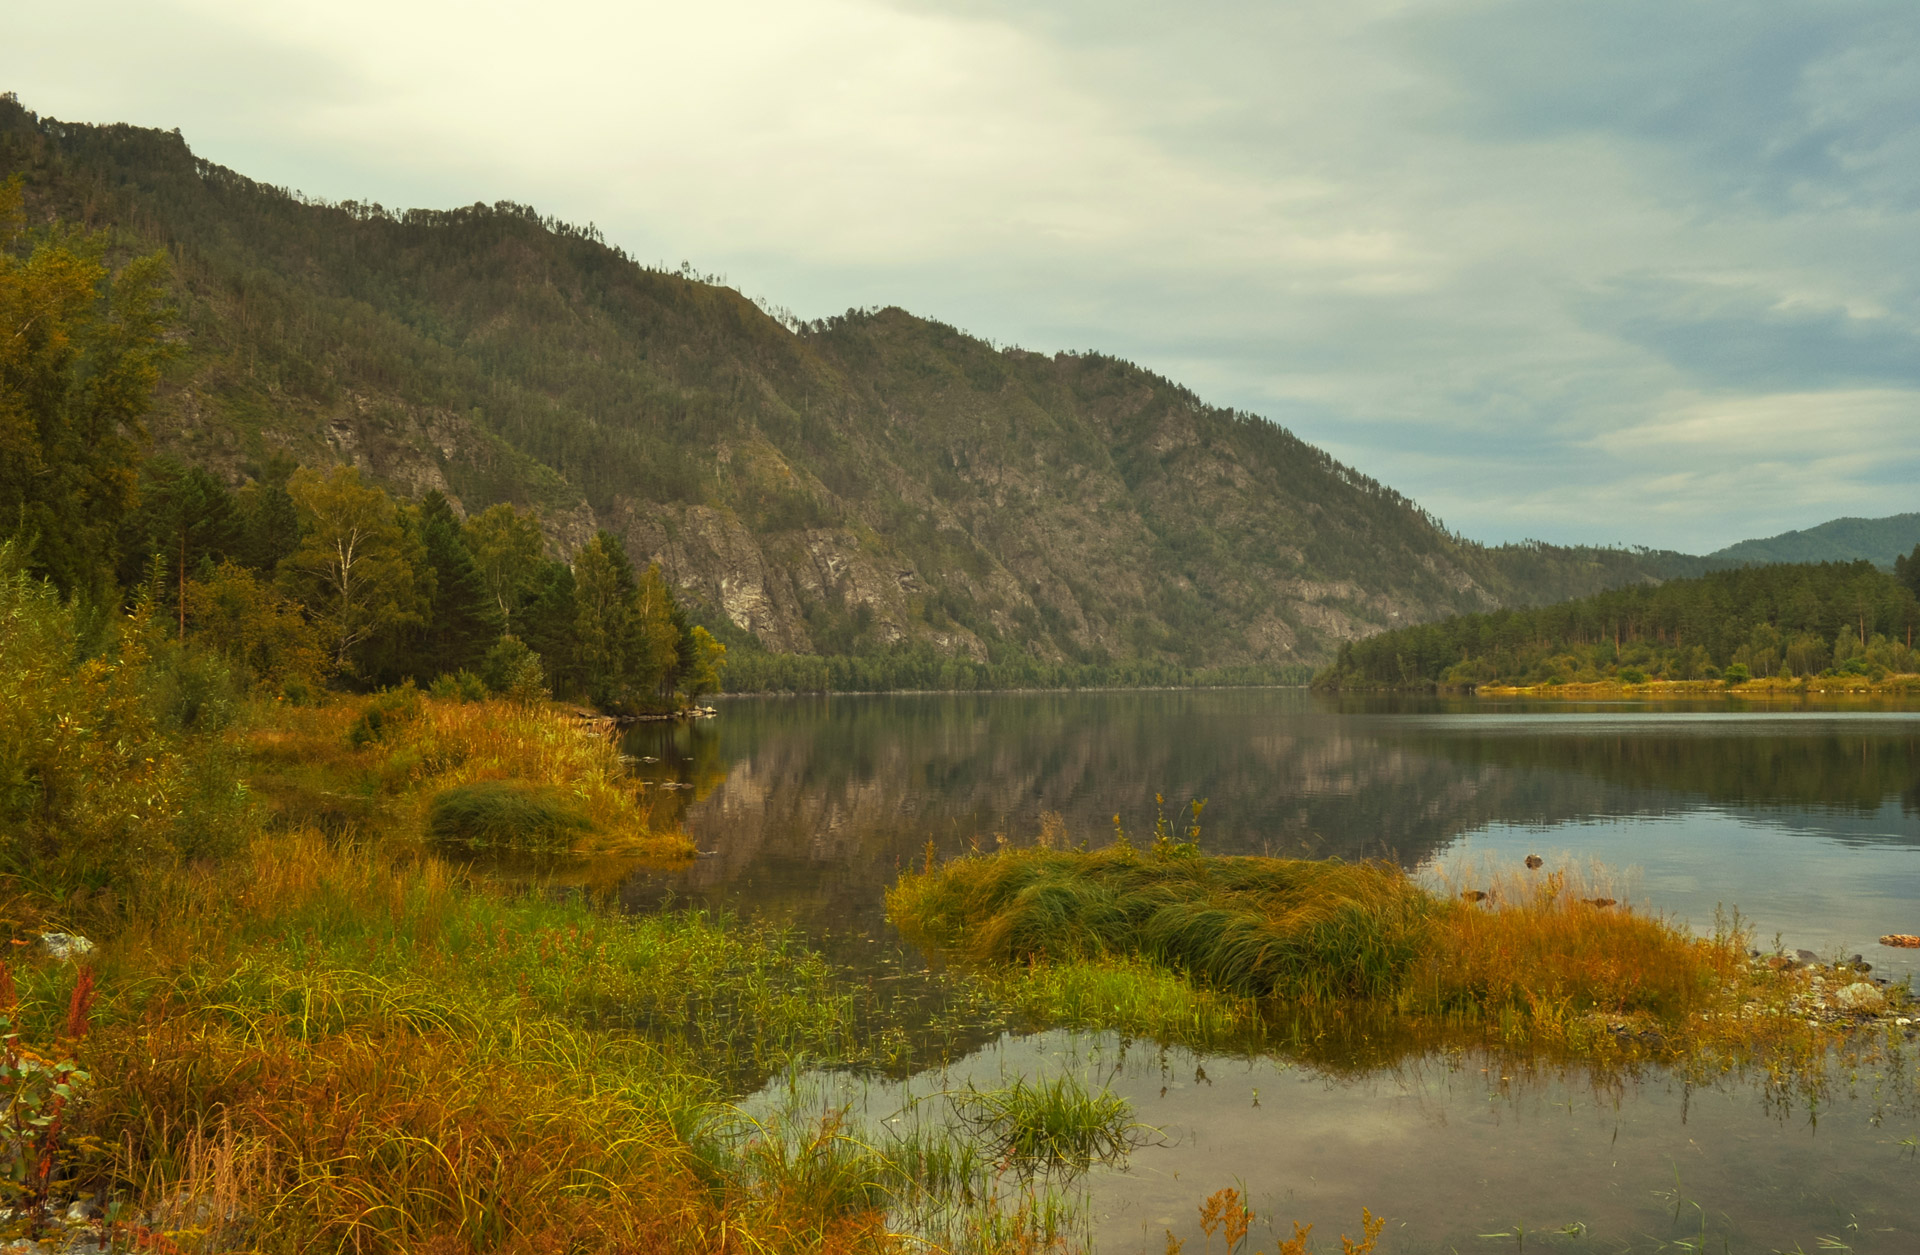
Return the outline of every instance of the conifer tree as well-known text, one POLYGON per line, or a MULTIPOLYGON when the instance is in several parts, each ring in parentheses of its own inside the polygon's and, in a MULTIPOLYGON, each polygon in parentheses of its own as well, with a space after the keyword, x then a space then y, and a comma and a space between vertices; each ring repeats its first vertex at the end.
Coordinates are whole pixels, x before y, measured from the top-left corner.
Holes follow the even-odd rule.
POLYGON ((419 679, 476 667, 501 631, 502 619, 463 537, 461 523, 443 494, 433 489, 422 501, 417 514, 417 529, 424 552, 424 569, 432 575, 431 609, 425 629, 418 637, 419 660, 412 673, 419 679))

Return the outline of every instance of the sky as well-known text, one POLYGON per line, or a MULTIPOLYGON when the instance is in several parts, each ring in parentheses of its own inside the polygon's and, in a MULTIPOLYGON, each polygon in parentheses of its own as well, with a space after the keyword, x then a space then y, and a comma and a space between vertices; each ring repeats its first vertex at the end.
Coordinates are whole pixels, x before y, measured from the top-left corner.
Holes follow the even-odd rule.
POLYGON ((803 318, 890 304, 1029 350, 1102 350, 1179 380, 1209 402, 1262 414, 1419 502, 1475 539, 1637 544, 1699 552, 1833 518, 1920 511, 1920 6, 1909 0, 1348 0, 1164 5, 1113 0, 709 0, 696 4, 394 0, 264 4, 226 0, 67 0, 15 8, 0 46, 0 86, 45 117, 179 128, 198 155, 311 196, 433 208, 508 198, 601 231, 644 262, 682 263, 803 318))

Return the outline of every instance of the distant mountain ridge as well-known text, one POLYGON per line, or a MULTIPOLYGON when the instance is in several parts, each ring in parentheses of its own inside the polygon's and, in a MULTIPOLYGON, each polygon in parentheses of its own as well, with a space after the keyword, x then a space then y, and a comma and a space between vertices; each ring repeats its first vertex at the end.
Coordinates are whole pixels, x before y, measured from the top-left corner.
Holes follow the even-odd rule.
POLYGON ((1920 511, 1877 518, 1842 517, 1803 530, 1791 530, 1769 538, 1744 540, 1705 556, 1710 562, 1745 565, 1867 560, 1884 569, 1891 569, 1895 558, 1908 555, 1920 541, 1920 511))
POLYGON ((1345 641, 1458 612, 1534 604, 1706 570, 1700 558, 1634 549, 1477 544, 1449 532, 1413 502, 1260 417, 1211 406, 1175 383, 1103 354, 1007 350, 898 309, 863 311, 792 327, 730 289, 642 266, 597 236, 511 204, 395 214, 370 204, 313 204, 195 157, 177 132, 54 122, 0 96, 0 176, 21 176, 33 221, 112 229, 116 254, 166 249, 173 267, 181 353, 149 420, 157 448, 241 482, 277 458, 350 463, 404 496, 440 489, 465 513, 501 501, 539 509, 552 547, 564 556, 606 527, 640 560, 656 559, 701 615, 739 648, 843 656, 912 648, 972 660, 1095 664, 1139 658, 1191 667, 1320 665, 1345 641))

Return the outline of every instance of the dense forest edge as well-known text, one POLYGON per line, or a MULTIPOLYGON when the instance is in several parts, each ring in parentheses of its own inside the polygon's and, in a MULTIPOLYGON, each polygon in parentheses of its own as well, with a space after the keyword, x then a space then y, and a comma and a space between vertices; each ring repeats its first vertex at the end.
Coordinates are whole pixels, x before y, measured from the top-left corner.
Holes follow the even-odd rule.
POLYGON ((1743 689, 1910 687, 1920 664, 1913 641, 1920 614, 1920 545, 1885 572, 1868 562, 1760 565, 1649 586, 1624 588, 1551 606, 1466 615, 1392 631, 1342 646, 1335 662, 1316 677, 1315 686, 1331 689, 1435 688, 1556 690, 1596 685, 1743 689))

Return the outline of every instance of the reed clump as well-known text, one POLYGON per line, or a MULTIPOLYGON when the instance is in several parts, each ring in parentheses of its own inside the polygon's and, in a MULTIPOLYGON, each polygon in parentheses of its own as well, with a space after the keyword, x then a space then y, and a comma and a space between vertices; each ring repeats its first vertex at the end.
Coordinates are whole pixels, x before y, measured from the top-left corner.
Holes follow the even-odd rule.
POLYGON ((1422 947, 1435 903, 1395 869, 1381 864, 1254 858, 1156 857, 1120 845, 1093 852, 1017 848, 961 859, 904 876, 888 893, 889 917, 909 935, 979 964, 1056 963, 1136 956, 1227 993, 1259 997, 1341 998, 1390 996, 1422 947))
POLYGON ((1567 869, 1515 871, 1469 891, 1427 887, 1385 864, 1143 853, 1123 842, 1099 851, 1011 848, 926 866, 901 878, 888 894, 889 915, 910 937, 969 964, 992 989, 1041 1018, 1127 1029, 1133 1024, 1164 1038, 1200 1043, 1258 1021, 1280 1005, 1365 1007, 1452 1024, 1494 1025, 1509 1037, 1538 1033, 1591 1045, 1597 1020, 1618 1016, 1680 1025, 1727 1002, 1751 975, 1738 930, 1707 939, 1621 905, 1567 869), (1162 988, 1170 979, 1190 986, 1193 1000, 1183 1007, 1162 988))

